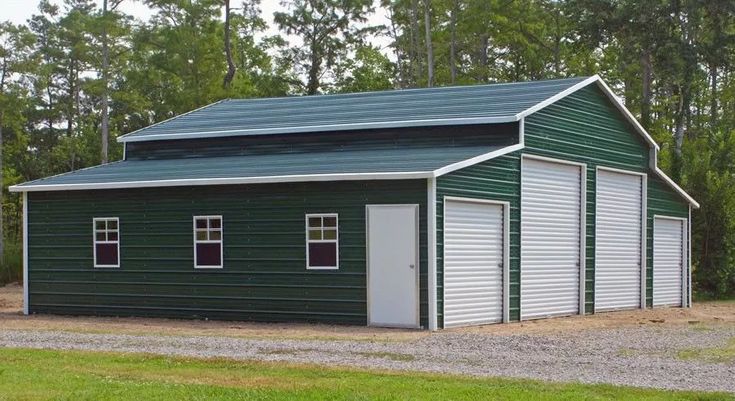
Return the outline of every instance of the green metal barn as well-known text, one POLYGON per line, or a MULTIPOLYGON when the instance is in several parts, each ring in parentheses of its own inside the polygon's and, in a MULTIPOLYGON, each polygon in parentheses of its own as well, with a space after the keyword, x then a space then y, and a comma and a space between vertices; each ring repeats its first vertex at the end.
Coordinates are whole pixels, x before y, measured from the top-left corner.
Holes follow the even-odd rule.
POLYGON ((304 97, 221 101, 118 138, 125 146, 124 160, 13 186, 11 191, 24 193, 24 313, 175 317, 269 321, 304 321, 434 329, 635 308, 691 305, 690 215, 699 205, 656 166, 658 146, 598 76, 543 81, 304 97))

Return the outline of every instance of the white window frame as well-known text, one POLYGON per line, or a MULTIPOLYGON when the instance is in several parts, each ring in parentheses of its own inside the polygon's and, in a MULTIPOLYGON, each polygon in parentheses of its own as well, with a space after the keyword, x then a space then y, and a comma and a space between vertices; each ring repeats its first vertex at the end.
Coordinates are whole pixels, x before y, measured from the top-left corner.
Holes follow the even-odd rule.
POLYGON ((121 255, 120 254, 120 223, 118 217, 97 217, 93 219, 93 264, 94 268, 119 268, 121 255), (117 264, 97 264, 97 251, 96 249, 98 244, 117 244, 117 264), (107 233, 112 232, 117 232, 117 241, 111 241, 107 240, 101 241, 97 239, 97 223, 104 220, 105 224, 105 229, 100 231, 105 233, 105 238, 107 238, 107 233), (117 225, 117 230, 109 230, 106 223, 110 221, 115 221, 117 225))
POLYGON ((198 215, 193 217, 192 221, 193 239, 194 261, 193 261, 195 269, 222 269, 224 265, 223 261, 224 257, 223 252, 224 226, 224 220, 222 215, 198 215), (220 261, 219 265, 197 265, 197 244, 212 244, 214 243, 219 243, 220 247, 220 261), (209 234, 212 229, 210 227, 210 220, 219 218, 220 222, 220 229, 219 227, 220 236, 219 240, 209 240, 209 234), (198 219, 207 219, 207 228, 198 230, 196 223, 198 219), (207 240, 201 240, 197 239, 197 231, 204 231, 205 229, 207 233, 207 240))
MULTIPOLYGON (((338 270, 340 265, 339 252, 339 220, 338 213, 313 213, 305 215, 306 262, 306 270, 338 270), (334 243, 336 248, 336 266, 310 266, 310 262, 309 247, 310 243, 334 243), (310 229, 309 224, 309 219, 318 217, 320 218, 331 217, 335 217, 335 224, 336 234, 334 239, 324 240, 326 239, 316 240, 309 239, 309 233, 310 229)), ((322 221, 321 229, 323 238, 323 233, 325 228, 322 221)))

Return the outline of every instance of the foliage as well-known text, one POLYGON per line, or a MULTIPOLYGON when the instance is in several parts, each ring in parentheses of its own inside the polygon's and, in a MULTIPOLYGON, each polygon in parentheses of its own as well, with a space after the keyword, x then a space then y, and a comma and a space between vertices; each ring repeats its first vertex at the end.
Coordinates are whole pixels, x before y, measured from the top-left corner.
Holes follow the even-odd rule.
MULTIPOLYGON (((271 35, 258 0, 231 1, 229 46, 236 71, 232 81, 222 85, 228 70, 222 0, 143 0, 154 14, 149 21, 138 21, 114 8, 121 0, 111 0, 112 10, 104 16, 95 0, 64 0, 61 5, 44 0, 26 25, 0 24, 0 74, 0 128, 3 186, 100 163, 102 108, 109 91, 111 160, 123 156, 115 137, 223 98, 256 97, 379 90, 414 87, 497 82, 601 74, 661 146, 658 163, 704 206, 694 213, 693 258, 697 291, 708 296, 735 295, 735 212, 731 137, 735 134, 735 5, 732 0, 344 0, 312 0, 284 1, 272 18, 281 35, 271 35), (384 25, 371 25, 377 3, 387 17, 384 25), (103 61, 106 47, 109 51, 109 67, 103 61)), ((20 197, 4 193, 2 223, 9 229, 0 238, 18 240, 20 197)))
POLYGON ((158 356, 111 353, 22 349, 0 349, 0 399, 46 400, 65 399, 92 400, 255 400, 455 400, 500 399, 549 401, 554 400, 614 400, 621 399, 652 400, 734 400, 730 394, 682 392, 601 385, 547 383, 529 380, 507 379, 489 379, 416 373, 395 373, 307 366, 205 359, 175 358, 158 356))

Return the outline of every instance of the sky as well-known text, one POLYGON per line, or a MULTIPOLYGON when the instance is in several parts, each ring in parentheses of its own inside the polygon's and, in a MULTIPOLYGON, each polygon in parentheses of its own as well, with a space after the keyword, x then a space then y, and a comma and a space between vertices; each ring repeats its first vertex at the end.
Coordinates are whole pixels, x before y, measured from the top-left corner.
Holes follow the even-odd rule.
MULTIPOLYGON (((2 4, 2 8, 0 12, 0 21, 9 20, 16 24, 23 24, 37 11, 40 0, 0 0, 2 4)), ((140 0, 123 0, 118 9, 141 20, 148 20, 152 14, 151 10, 140 0)), ((280 0, 261 0, 261 5, 262 17, 268 22, 270 29, 263 34, 270 35, 280 33, 273 23, 273 13, 283 8, 280 4, 280 0)), ((387 24, 387 17, 384 10, 377 6, 375 14, 371 16, 369 23, 373 25, 383 24, 387 24)), ((383 48, 387 47, 388 42, 387 38, 373 38, 372 43, 383 48)), ((59 5, 63 5, 63 0, 51 0, 51 2, 59 5)), ((289 40, 294 45, 300 41, 296 38, 291 37, 289 40)), ((102 0, 97 0, 97 3, 101 6, 102 0)), ((234 8, 238 2, 232 1, 234 8)))

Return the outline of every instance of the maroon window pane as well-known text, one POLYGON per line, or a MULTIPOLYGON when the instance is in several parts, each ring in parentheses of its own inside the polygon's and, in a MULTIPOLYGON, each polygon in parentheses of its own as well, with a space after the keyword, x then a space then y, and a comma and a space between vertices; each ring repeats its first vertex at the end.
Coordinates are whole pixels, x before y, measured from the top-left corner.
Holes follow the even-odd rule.
POLYGON ((309 257, 308 266, 313 267, 337 267, 337 243, 308 243, 309 251, 309 257))
POLYGON ((210 228, 220 228, 221 226, 221 219, 217 218, 212 218, 214 219, 210 219, 210 228))
POLYGON ((207 228, 207 220, 205 219, 196 219, 196 228, 207 228))
POLYGON ((96 244, 96 258, 95 265, 118 265, 118 253, 117 244, 96 244))
POLYGON ((107 235, 107 240, 110 241, 117 241, 118 239, 118 233, 116 232, 108 232, 107 235))
POLYGON ((200 243, 196 245, 196 262, 197 266, 221 266, 221 251, 219 243, 200 243))

